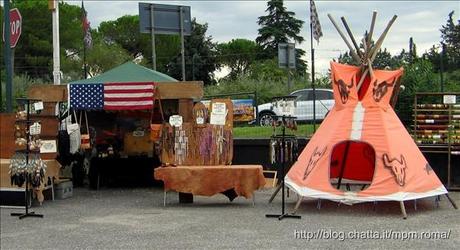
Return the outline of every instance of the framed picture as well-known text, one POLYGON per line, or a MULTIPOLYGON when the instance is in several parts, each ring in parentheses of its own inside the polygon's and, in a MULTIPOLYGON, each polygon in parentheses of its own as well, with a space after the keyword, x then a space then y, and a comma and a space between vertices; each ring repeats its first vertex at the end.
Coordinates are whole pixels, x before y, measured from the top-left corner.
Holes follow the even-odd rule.
POLYGON ((42 146, 40 148, 40 153, 56 153, 57 151, 57 147, 56 140, 42 140, 42 146))

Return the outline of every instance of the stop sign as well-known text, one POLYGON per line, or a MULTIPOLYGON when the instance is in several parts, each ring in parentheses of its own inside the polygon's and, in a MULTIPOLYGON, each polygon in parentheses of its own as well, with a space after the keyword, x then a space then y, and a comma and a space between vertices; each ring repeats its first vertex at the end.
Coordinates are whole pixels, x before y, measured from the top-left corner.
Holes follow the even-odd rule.
MULTIPOLYGON (((15 47, 21 35, 22 29, 22 17, 18 9, 16 8, 10 10, 10 44, 11 48, 15 47)), ((5 37, 3 32, 3 42, 4 40, 5 42, 5 37)), ((5 28, 2 31, 5 32, 5 28)))

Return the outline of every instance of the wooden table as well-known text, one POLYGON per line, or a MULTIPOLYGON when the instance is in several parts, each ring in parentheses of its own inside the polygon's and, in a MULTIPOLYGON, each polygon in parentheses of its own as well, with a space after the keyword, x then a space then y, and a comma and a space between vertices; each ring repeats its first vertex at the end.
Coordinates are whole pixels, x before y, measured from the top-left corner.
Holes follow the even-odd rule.
MULTIPOLYGON (((162 167, 154 169, 154 179, 164 181, 165 199, 167 191, 171 190, 182 193, 189 193, 193 195, 212 196, 216 194, 225 192, 233 189, 237 196, 242 196, 248 199, 254 197, 254 191, 264 187, 265 183, 265 179, 263 173, 263 169, 261 165, 230 165, 228 166, 222 165, 220 166, 190 166, 162 167)), ((164 205, 166 201, 164 198, 164 205)))

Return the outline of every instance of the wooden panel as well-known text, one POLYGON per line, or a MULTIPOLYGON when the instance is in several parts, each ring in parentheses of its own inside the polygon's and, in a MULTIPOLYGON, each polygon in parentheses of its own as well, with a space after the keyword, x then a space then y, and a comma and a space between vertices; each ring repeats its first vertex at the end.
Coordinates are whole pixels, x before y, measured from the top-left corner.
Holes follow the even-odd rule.
POLYGON ((159 94, 161 99, 201 99, 203 96, 203 83, 200 81, 187 81, 185 82, 158 82, 158 88, 159 94))
POLYGON ((178 112, 183 118, 183 122, 192 122, 193 116, 193 100, 191 99, 180 99, 179 101, 179 105, 178 112))
POLYGON ((0 158, 9 158, 14 154, 15 146, 14 140, 15 140, 14 136, 15 114, 0 113, 0 158))
POLYGON ((45 84, 41 84, 39 85, 33 85, 29 87, 28 92, 28 98, 37 99, 39 99, 45 102, 62 102, 67 101, 67 85, 59 85, 45 84))

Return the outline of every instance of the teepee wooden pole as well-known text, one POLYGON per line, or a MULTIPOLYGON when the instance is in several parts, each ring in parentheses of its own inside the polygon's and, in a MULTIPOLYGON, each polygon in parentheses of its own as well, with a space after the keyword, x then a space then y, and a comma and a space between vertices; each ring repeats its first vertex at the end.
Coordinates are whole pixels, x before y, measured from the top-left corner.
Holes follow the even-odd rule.
POLYGON ((368 65, 369 73, 371 78, 374 78, 374 73, 372 65, 372 63, 368 57, 368 65))
POLYGON ((388 24, 384 31, 381 35, 377 41, 376 45, 372 48, 370 56, 371 60, 372 63, 374 60, 382 44, 384 39, 390 28, 396 19, 397 18, 397 14, 396 16, 395 14, 388 24))
POLYGON ((348 47, 350 51, 350 53, 355 60, 356 60, 359 64, 361 60, 354 50, 351 45, 348 41, 347 39, 337 24, 334 19, 329 13, 328 16, 331 21, 338 32, 348 47))
POLYGON ((369 68, 367 67, 363 73, 362 72, 360 80, 357 85, 357 90, 359 91, 362 86, 363 83, 366 77, 369 72, 369 68))
POLYGON ((361 57, 363 56, 360 50, 359 46, 356 41, 351 30, 348 25, 346 21, 345 17, 341 17, 342 22, 352 42, 358 55, 361 57))
POLYGON ((407 217, 407 215, 404 203, 403 201, 400 201, 400 205, 401 211, 403 215, 403 219, 406 219, 407 217))
POLYGON ((371 48, 371 44, 372 40, 373 32, 375 24, 377 13, 376 11, 373 11, 373 14, 371 23, 369 31, 367 38, 367 46, 369 50, 371 48))

